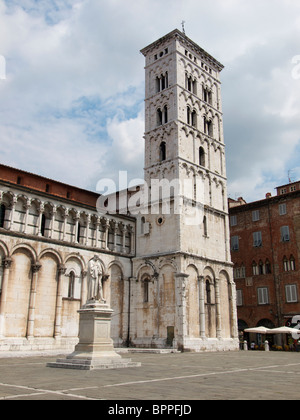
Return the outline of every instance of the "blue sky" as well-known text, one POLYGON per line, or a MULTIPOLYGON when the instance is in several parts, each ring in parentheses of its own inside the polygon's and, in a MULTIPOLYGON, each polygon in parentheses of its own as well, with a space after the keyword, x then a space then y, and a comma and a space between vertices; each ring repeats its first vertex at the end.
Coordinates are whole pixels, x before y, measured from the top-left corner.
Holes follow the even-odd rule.
POLYGON ((186 34, 226 66, 222 73, 223 105, 229 195, 233 198, 242 196, 248 201, 264 198, 266 192, 274 193, 275 186, 287 183, 289 170, 293 180, 300 179, 300 78, 295 77, 295 57, 300 56, 300 0, 212 0, 208 2, 201 0, 22 0, 1 0, 0 5, 0 54, 6 60, 6 80, 0 80, 0 120, 1 162, 19 168, 95 191, 97 181, 103 177, 117 179, 119 170, 127 170, 129 179, 143 177, 144 153, 144 57, 139 53, 140 49, 176 28, 181 29, 181 21, 185 20, 186 34))

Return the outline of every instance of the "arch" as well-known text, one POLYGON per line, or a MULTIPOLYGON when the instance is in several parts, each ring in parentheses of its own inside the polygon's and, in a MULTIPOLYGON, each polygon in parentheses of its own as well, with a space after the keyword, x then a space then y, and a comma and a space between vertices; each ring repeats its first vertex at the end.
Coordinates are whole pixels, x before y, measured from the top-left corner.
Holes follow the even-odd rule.
POLYGON ((47 254, 51 254, 55 256, 57 260, 58 264, 62 264, 63 262, 63 260, 59 252, 51 248, 48 248, 44 250, 39 254, 38 260, 40 260, 47 254))
POLYGON ((215 273, 213 269, 209 266, 206 266, 204 269, 203 273, 204 277, 206 277, 210 279, 210 281, 214 283, 215 281, 215 273))
POLYGON ((188 276, 188 280, 186 286, 186 292, 187 314, 187 321, 188 335, 191 337, 198 338, 200 329, 200 318, 199 295, 199 280, 198 282, 199 274, 198 269, 195 264, 189 264, 186 269, 186 273, 188 276))
POLYGON ((30 247, 23 244, 15 246, 11 256, 12 260, 12 265, 9 271, 9 276, 7 286, 7 298, 6 302, 11 302, 11 304, 6 304, 5 312, 6 312, 5 326, 6 332, 6 337, 25 337, 27 333, 29 310, 30 293, 32 282, 33 272, 32 267, 36 259, 36 255, 30 247))
MULTIPOLYGON (((73 258, 79 261, 80 264, 82 268, 82 271, 85 271, 87 266, 87 265, 84 259, 80 254, 76 253, 71 253, 67 255, 67 256, 63 262, 64 265, 66 265, 69 260, 73 258)), ((104 263, 102 263, 103 265, 104 267, 104 263)))
POLYGON ((123 264, 120 261, 115 260, 111 261, 108 265, 108 270, 110 270, 113 265, 117 265, 123 273, 124 272, 124 268, 123 264))
POLYGON ((9 255, 9 250, 7 246, 4 242, 0 240, 0 248, 3 252, 4 253, 4 257, 7 258, 9 255))
POLYGON ((16 252, 20 252, 23 249, 25 249, 29 254, 31 258, 33 264, 37 262, 38 260, 36 252, 33 247, 29 246, 31 245, 21 243, 14 246, 11 252, 11 256, 13 256, 16 252))
POLYGON ((220 301, 220 308, 222 319, 222 329, 221 333, 223 338, 232 338, 235 332, 233 327, 234 323, 234 308, 236 304, 233 298, 234 298, 233 293, 234 283, 230 280, 230 276, 226 270, 221 270, 219 274, 219 287, 220 295, 222 298, 220 301))
POLYGON ((256 327, 264 326, 264 327, 268 328, 272 329, 270 328, 275 328, 275 326, 273 322, 271 320, 267 319, 262 319, 257 323, 256 327))
POLYGON ((38 280, 36 286, 35 314, 34 325, 34 337, 54 337, 54 331, 56 312, 58 281, 58 273, 59 259, 56 253, 49 249, 43 253, 40 260, 41 268, 38 273, 38 280))
POLYGON ((138 267, 136 276, 137 280, 141 280, 142 275, 145 273, 149 273, 149 269, 151 270, 152 274, 150 274, 152 278, 153 277, 157 277, 158 275, 156 268, 152 262, 148 261, 144 262, 146 263, 143 263, 138 267))
POLYGON ((124 302, 125 304, 124 297, 125 285, 123 279, 124 279, 123 268, 121 264, 117 261, 112 261, 109 265, 109 281, 103 285, 103 291, 105 299, 110 302, 110 306, 114 312, 112 317, 111 328, 111 335, 115 345, 119 346, 123 344, 123 324, 124 302))

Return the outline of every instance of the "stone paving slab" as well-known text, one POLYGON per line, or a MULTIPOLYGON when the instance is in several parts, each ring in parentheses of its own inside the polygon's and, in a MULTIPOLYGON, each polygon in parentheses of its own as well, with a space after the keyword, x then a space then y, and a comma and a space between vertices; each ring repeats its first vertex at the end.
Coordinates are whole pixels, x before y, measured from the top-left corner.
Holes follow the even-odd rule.
POLYGON ((55 369, 47 367, 47 363, 55 361, 57 357, 51 356, 0 358, 0 400, 92 400, 117 401, 171 401, 232 400, 298 400, 300 396, 300 353, 242 351, 238 352, 210 353, 176 353, 164 354, 134 353, 121 355, 141 363, 141 367, 124 369, 83 371, 64 369, 55 369))

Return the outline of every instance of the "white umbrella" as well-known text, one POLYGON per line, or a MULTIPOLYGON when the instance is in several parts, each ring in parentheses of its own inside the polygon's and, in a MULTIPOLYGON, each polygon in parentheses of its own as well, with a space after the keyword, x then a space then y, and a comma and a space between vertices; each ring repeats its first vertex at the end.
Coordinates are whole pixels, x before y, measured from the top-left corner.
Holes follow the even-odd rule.
POLYGON ((267 334, 270 332, 270 329, 267 328, 262 326, 263 327, 257 327, 245 329, 244 332, 254 333, 267 334))
MULTIPOLYGON (((291 334, 296 332, 297 334, 297 329, 292 328, 284 326, 283 327, 275 328, 270 330, 270 334, 291 334)), ((298 329, 299 333, 300 333, 300 332, 298 329)))

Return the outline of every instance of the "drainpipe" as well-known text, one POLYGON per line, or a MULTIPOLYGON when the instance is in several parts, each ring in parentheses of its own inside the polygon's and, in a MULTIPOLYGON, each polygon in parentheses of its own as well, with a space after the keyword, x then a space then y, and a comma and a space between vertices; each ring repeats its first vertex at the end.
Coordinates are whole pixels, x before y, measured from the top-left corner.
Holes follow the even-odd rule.
POLYGON ((271 216, 270 203, 268 203, 268 211, 269 221, 270 237, 271 241, 272 263, 273 275, 275 288, 276 304, 277 314, 278 324, 280 327, 281 323, 282 316, 281 309, 281 299, 280 286, 280 282, 278 277, 276 273, 275 260, 275 256, 273 240, 272 229, 271 220, 271 216))

